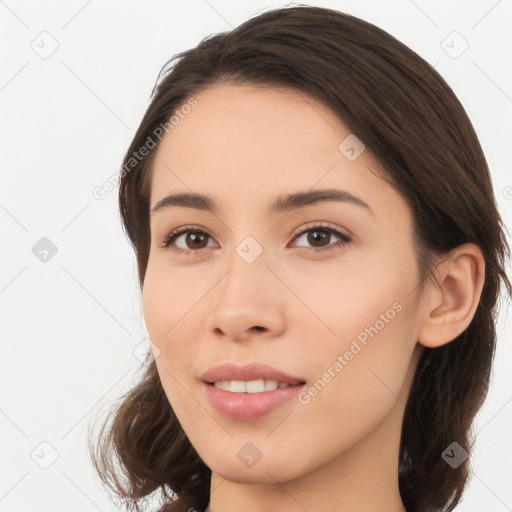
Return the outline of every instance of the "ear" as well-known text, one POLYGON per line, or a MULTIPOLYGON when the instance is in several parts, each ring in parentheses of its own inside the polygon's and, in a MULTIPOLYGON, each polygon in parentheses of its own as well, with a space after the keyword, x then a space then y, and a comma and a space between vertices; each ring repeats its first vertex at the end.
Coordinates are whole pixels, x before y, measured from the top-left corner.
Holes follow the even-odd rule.
POLYGON ((469 326, 478 305, 483 287, 485 274, 485 260, 480 248, 476 244, 468 243, 459 246, 451 251, 446 259, 442 260, 438 265, 437 269, 438 285, 429 285, 425 291, 425 306, 418 334, 418 342, 426 347, 435 348, 454 340, 459 335, 469 326))

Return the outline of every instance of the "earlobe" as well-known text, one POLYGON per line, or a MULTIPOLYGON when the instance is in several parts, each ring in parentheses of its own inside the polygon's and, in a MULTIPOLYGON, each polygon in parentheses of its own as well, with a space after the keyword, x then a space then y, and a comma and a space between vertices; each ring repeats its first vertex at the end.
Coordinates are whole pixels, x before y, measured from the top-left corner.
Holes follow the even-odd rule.
POLYGON ((459 246, 452 251, 449 256, 438 265, 439 285, 426 291, 424 313, 418 334, 418 343, 431 348, 436 348, 452 341, 468 327, 473 318, 480 299, 485 277, 485 261, 480 248, 476 244, 468 243, 459 246))

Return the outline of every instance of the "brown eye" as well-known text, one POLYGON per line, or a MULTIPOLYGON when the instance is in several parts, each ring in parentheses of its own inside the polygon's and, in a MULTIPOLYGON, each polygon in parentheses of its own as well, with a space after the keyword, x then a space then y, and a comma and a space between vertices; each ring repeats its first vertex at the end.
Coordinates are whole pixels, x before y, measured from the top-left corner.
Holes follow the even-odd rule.
POLYGON ((329 244, 328 243, 331 237, 331 233, 326 232, 328 231, 314 230, 316 231, 310 231, 307 237, 307 241, 315 247, 322 247, 329 244))
POLYGON ((207 247, 207 243, 209 236, 206 232, 199 230, 195 230, 185 227, 170 234, 164 239, 162 248, 166 248, 169 247, 178 253, 184 253, 191 254, 194 252, 198 252, 207 247), (178 241, 182 246, 178 245, 178 241), (183 239, 180 242, 179 239, 183 239))
POLYGON ((205 241, 207 240, 208 235, 200 232, 190 232, 184 236, 185 244, 190 248, 197 249, 201 249, 206 247, 205 241))
POLYGON ((306 242, 312 246, 311 248, 306 247, 306 249, 318 252, 342 247, 351 241, 349 237, 331 226, 323 226, 319 225, 317 226, 313 226, 301 231, 301 232, 294 237, 298 240, 305 235, 306 242), (338 244, 329 243, 333 235, 339 239, 338 244))

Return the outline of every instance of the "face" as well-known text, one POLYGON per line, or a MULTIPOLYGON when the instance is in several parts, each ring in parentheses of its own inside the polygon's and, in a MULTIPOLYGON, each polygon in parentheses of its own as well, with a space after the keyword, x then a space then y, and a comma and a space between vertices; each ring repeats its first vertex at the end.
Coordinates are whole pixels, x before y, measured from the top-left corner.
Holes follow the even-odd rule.
POLYGON ((143 310, 149 336, 158 349, 156 363, 165 393, 192 445, 211 470, 233 481, 264 482, 294 479, 334 462, 370 436, 407 401, 403 390, 414 371, 413 362, 419 346, 417 340, 420 293, 410 210, 398 192, 371 171, 370 155, 353 141, 349 130, 327 107, 302 94, 281 90, 222 84, 213 86, 194 97, 198 102, 162 140, 155 156, 150 203, 151 210, 169 194, 192 193, 208 196, 218 208, 213 211, 182 204, 163 207, 151 214, 151 248, 143 290, 143 310), (275 409, 250 420, 225 416, 211 404, 200 376, 219 363, 247 364, 255 362, 269 365, 306 383, 275 409), (292 209, 270 209, 276 200, 298 193, 317 193, 324 190, 342 191, 337 200, 296 201, 292 209), (253 465, 242 463, 247 453, 258 461, 253 465), (177 234, 166 248, 163 244, 169 235, 177 234))

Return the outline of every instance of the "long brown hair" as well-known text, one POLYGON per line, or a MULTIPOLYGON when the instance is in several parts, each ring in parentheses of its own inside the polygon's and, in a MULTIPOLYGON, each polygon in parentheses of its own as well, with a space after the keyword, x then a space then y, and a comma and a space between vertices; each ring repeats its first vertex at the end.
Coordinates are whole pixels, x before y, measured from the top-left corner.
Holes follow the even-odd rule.
MULTIPOLYGON (((488 392, 496 341, 495 326, 501 279, 510 296, 512 289, 503 267, 510 251, 496 205, 488 166, 474 129, 457 97, 436 70, 418 55, 382 29, 360 19, 331 9, 303 5, 272 10, 250 19, 233 30, 204 38, 197 47, 176 55, 162 68, 149 106, 125 156, 120 174, 119 203, 123 226, 136 253, 140 285, 142 289, 150 248, 149 214, 151 173, 154 149, 143 159, 133 157, 150 139, 158 145, 162 128, 169 133, 196 94, 217 82, 289 87, 325 103, 362 142, 378 164, 383 177, 396 188, 410 206, 414 220, 414 237, 422 284, 433 275, 433 258, 469 241, 481 247, 486 267, 484 287, 474 316, 468 328, 451 342, 436 349, 425 348, 419 363, 404 415, 399 458, 399 490, 407 512, 451 511, 461 498, 470 473, 470 457, 454 469, 440 455, 454 440, 471 455, 474 441, 470 427, 488 392)), ((154 359, 149 356, 141 381, 117 401, 90 450, 93 462, 102 481, 132 510, 138 511, 141 500, 160 489, 163 499, 175 501, 164 510, 203 510, 209 502, 211 472, 198 455, 176 417, 163 390, 154 359)))

